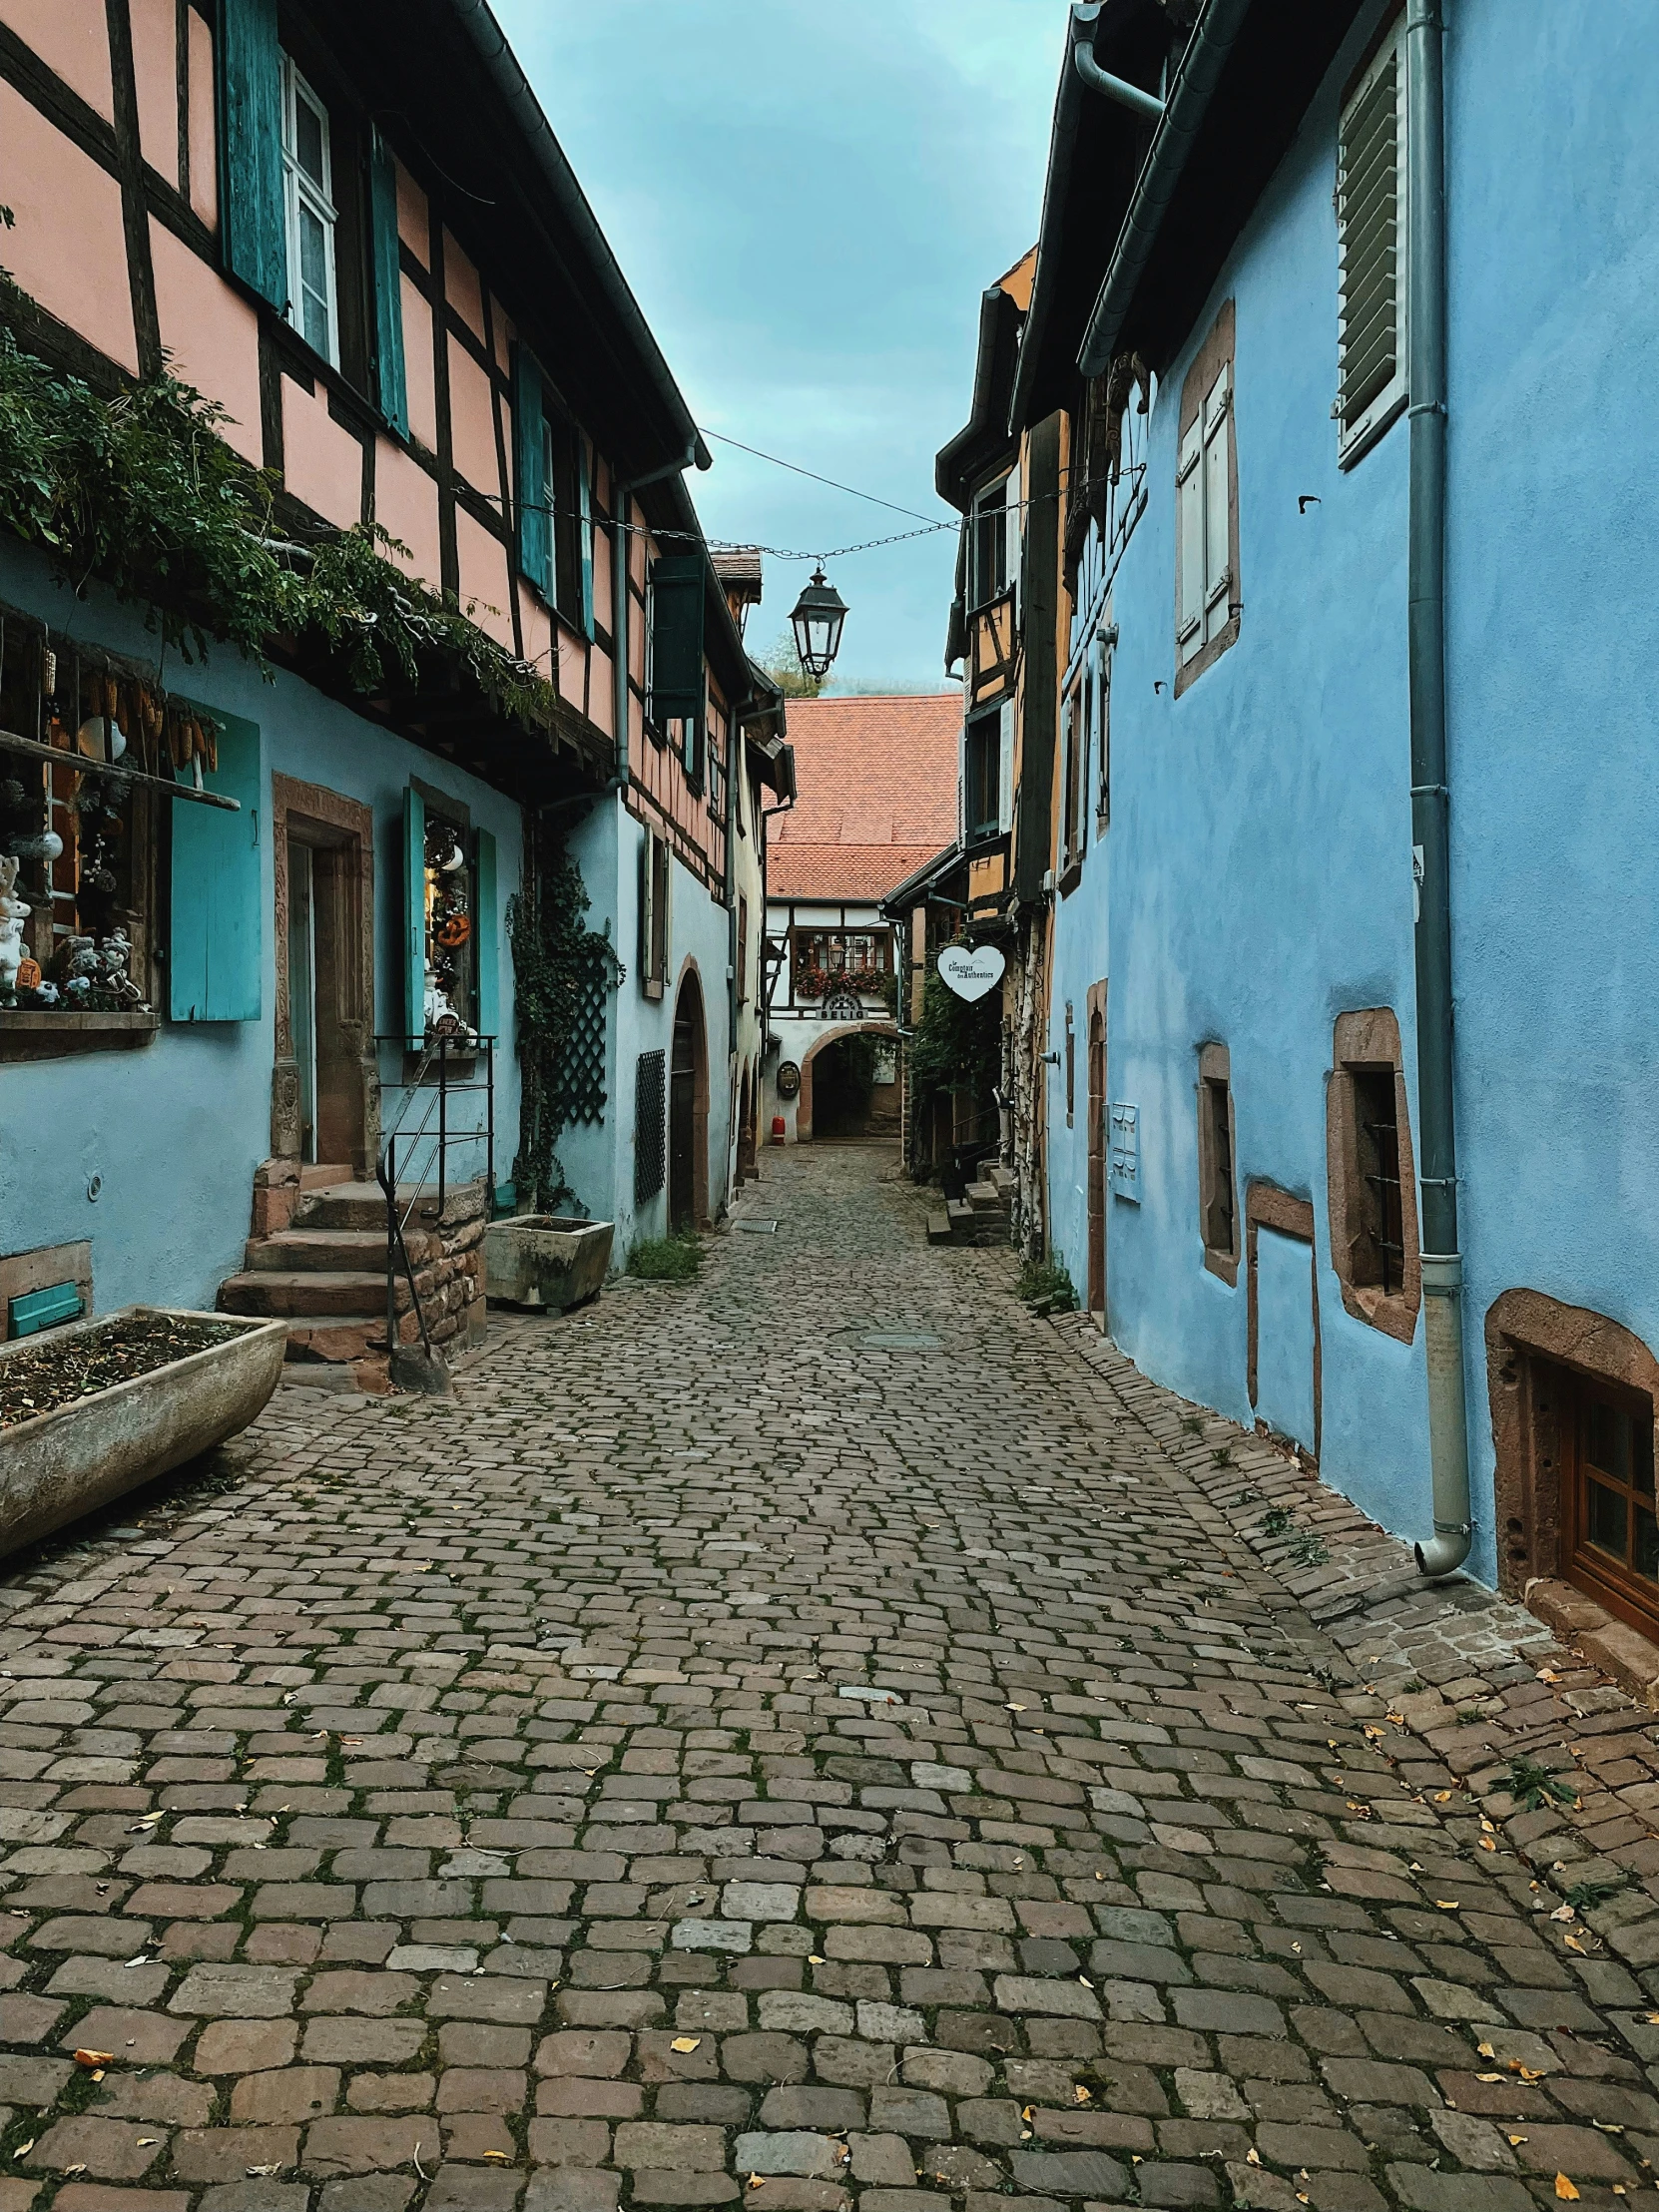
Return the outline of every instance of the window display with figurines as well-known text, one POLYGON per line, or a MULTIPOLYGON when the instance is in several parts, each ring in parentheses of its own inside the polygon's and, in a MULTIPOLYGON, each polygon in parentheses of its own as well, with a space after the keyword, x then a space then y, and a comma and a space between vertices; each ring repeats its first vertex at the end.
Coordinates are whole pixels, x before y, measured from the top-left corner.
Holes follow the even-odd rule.
POLYGON ((429 809, 425 824, 425 1028, 428 1039, 442 1035, 472 1041, 477 1033, 477 956, 473 911, 476 877, 472 834, 466 828, 429 809))

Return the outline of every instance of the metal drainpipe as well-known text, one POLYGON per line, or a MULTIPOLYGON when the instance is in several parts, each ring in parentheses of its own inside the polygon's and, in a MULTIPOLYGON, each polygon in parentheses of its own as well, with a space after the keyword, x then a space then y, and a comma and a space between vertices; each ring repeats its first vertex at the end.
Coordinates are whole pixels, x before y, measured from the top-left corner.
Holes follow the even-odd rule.
POLYGON ((1466 1560, 1471 1538, 1454 1112, 1445 692, 1446 329, 1443 39, 1441 0, 1410 0, 1406 26, 1408 223, 1407 388, 1409 393, 1408 656, 1413 861, 1416 886, 1415 956, 1422 1246, 1421 1259, 1434 1536, 1413 1548, 1419 1570, 1429 1578, 1451 1574, 1466 1560))
POLYGON ((1092 50, 1079 42, 1073 49, 1074 64, 1081 81, 1091 89, 1147 120, 1160 121, 1165 111, 1165 103, 1161 98, 1107 72, 1096 62, 1092 50))

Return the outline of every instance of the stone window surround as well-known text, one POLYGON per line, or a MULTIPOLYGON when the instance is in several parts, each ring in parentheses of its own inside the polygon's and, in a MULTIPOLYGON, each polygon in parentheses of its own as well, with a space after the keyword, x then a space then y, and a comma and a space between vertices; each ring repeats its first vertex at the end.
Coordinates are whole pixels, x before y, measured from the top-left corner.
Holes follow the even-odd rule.
POLYGON ((1237 1134, 1231 1086, 1229 1047, 1213 1040, 1199 1047, 1199 1070, 1197 1086, 1200 1229, 1205 1268, 1233 1289, 1237 1286, 1240 1257, 1240 1212, 1238 1200, 1237 1134), (1226 1089, 1230 1138, 1233 1236, 1229 1250, 1211 1246, 1205 1237, 1208 1195, 1215 1174, 1213 1125, 1207 1110, 1207 1089, 1213 1085, 1226 1089))
MULTIPOLYGON (((1242 619, 1238 461, 1238 380, 1236 366, 1236 304, 1231 297, 1222 304, 1183 381, 1177 422, 1176 453, 1180 454, 1181 445, 1223 368, 1231 369, 1231 385, 1228 471, 1230 591, 1231 603, 1228 623, 1189 661, 1177 664, 1172 695, 1178 700, 1239 638, 1242 619)), ((1181 628, 1181 581, 1183 556, 1180 493, 1175 488, 1174 634, 1181 628)))
POLYGON ((1409 1107, 1397 1017, 1386 1007, 1339 1013, 1334 1026, 1332 1071, 1327 1088, 1327 1171, 1330 1250, 1345 1310, 1354 1318, 1406 1345, 1413 1342, 1421 1301, 1421 1269, 1409 1107), (1351 1250, 1358 1237, 1362 1195, 1352 1071, 1392 1068, 1399 1156, 1403 1288, 1386 1296, 1378 1288, 1353 1282, 1351 1250))

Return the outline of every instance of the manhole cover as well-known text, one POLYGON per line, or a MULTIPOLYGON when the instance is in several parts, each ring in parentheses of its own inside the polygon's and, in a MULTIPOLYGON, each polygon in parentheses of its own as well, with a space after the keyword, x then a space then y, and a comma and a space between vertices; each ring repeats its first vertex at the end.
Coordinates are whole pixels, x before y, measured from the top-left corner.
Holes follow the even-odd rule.
POLYGON ((740 1219, 734 1225, 739 1232, 753 1234, 776 1234, 779 1227, 778 1219, 740 1219))
POLYGON ((918 1331, 892 1331, 866 1334, 859 1340, 861 1348, 886 1351, 928 1351, 944 1349, 942 1339, 934 1334, 918 1331))

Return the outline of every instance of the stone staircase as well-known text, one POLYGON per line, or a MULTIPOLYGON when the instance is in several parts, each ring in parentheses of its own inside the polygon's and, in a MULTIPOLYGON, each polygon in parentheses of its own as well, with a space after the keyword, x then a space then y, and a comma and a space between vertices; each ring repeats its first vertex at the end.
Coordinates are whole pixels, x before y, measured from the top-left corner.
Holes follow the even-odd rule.
MULTIPOLYGON (((304 1166, 292 1183, 269 1181, 256 1187, 255 1234, 247 1242, 244 1271, 222 1284, 218 1303, 225 1312, 287 1320, 287 1363, 295 1370, 317 1368, 334 1371, 331 1376, 303 1375, 305 1382, 379 1391, 389 1388, 385 1321, 386 1230, 384 1197, 377 1183, 352 1181, 348 1167, 304 1166)), ((406 1281, 397 1284, 397 1312, 401 1317, 411 1309, 406 1281)))
POLYGON ((1012 1209, 1016 1178, 1013 1171, 996 1163, 985 1163, 980 1180, 967 1186, 961 1201, 949 1201, 929 1212, 927 1232, 929 1244, 967 1246, 1005 1246, 1010 1242, 1012 1209))

